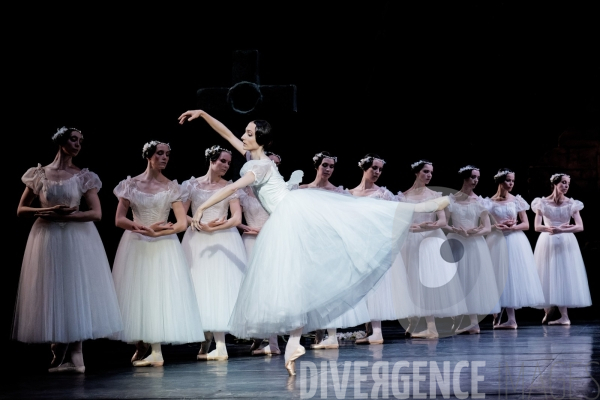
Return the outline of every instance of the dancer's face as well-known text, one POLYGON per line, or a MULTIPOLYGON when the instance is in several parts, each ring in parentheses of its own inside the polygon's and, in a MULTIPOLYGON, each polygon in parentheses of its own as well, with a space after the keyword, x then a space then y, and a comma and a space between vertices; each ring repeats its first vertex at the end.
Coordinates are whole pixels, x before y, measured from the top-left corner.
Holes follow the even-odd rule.
POLYGON ((326 158, 322 159, 321 163, 317 169, 317 176, 324 177, 327 181, 330 178, 334 171, 335 163, 334 159, 329 158, 326 158))
POLYGON ((249 151, 255 150, 261 147, 256 141, 256 137, 255 134, 256 130, 256 126, 254 122, 250 122, 247 126, 244 135, 242 136, 243 148, 244 150, 249 151))
POLYGON ((570 177, 564 176, 563 176, 560 182, 556 185, 556 189, 564 195, 566 195, 570 185, 570 177))
POLYGON ((509 192, 513 189, 515 181, 515 175, 514 173, 510 173, 506 175, 506 180, 501 184, 503 188, 509 192))
POLYGON ((477 185, 479 181, 480 175, 480 171, 478 170, 471 170, 471 176, 464 181, 465 185, 466 185, 472 189, 474 189, 477 185))
POLYGON ((165 169, 169 160, 171 152, 166 144, 158 144, 155 153, 149 159, 150 164, 151 168, 161 170, 165 169))
POLYGON ((72 157, 76 157, 81 149, 81 146, 83 141, 83 137, 81 133, 77 131, 71 131, 70 135, 66 142, 61 145, 61 150, 72 157))
POLYGON ((379 160, 375 159, 372 164, 364 173, 366 179, 371 182, 376 182, 379 178, 382 172, 383 168, 383 162, 379 160))
POLYGON ((431 164, 425 164, 423 167, 416 175, 417 180, 424 184, 424 185, 428 185, 431 179, 432 179, 433 167, 431 164))
POLYGON ((267 157, 270 159, 274 162, 276 166, 280 166, 279 165, 281 161, 279 157, 275 155, 272 154, 267 157))
POLYGON ((231 163, 231 156, 228 152, 222 151, 218 159, 214 161, 211 161, 211 170, 219 176, 225 175, 229 168, 231 163))

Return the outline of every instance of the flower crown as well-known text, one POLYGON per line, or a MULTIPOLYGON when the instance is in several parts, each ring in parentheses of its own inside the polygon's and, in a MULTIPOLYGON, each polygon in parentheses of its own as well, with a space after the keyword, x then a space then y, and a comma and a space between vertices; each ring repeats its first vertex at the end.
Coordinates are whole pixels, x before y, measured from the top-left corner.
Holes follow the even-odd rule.
POLYGON ((499 172, 492 178, 496 179, 500 177, 508 174, 513 172, 509 170, 503 170, 499 172))
POLYGON ((458 172, 459 174, 465 171, 470 170, 480 170, 476 167, 471 165, 467 165, 467 166, 460 168, 458 172))
POLYGON ((271 156, 271 155, 275 156, 279 158, 280 162, 282 161, 282 157, 279 155, 271 151, 265 151, 265 155, 267 156, 271 156))
POLYGON ((81 133, 81 131, 75 128, 67 128, 66 126, 62 126, 64 127, 59 128, 56 133, 52 136, 52 140, 55 141, 61 136, 71 131, 76 131, 80 133, 81 133))
POLYGON ((422 164, 431 164, 431 163, 425 160, 420 160, 410 165, 411 169, 413 169, 419 165, 422 164))
POLYGON ((314 162, 317 162, 319 158, 328 158, 333 159, 336 164, 337 162, 337 157, 329 155, 324 155, 324 154, 320 152, 321 153, 314 154, 316 155, 312 158, 314 162))
POLYGON ((146 158, 145 155, 148 149, 153 146, 158 146, 159 144, 163 144, 167 146, 169 150, 171 150, 170 145, 167 143, 162 142, 153 140, 144 144, 142 154, 142 158, 146 158))
POLYGON ((550 177, 550 180, 553 184, 553 181, 557 178, 564 176, 570 178, 570 176, 566 174, 562 173, 559 173, 555 174, 550 177))
POLYGON ((232 153, 230 150, 223 148, 218 145, 215 145, 211 147, 206 149, 205 152, 205 157, 209 157, 213 155, 218 153, 219 154, 222 152, 228 152, 229 154, 233 154, 232 153))
POLYGON ((379 158, 375 158, 375 157, 370 156, 362 159, 358 162, 358 166, 362 168, 365 163, 371 162, 371 163, 375 161, 375 160, 379 160, 380 161, 385 165, 385 160, 379 158))

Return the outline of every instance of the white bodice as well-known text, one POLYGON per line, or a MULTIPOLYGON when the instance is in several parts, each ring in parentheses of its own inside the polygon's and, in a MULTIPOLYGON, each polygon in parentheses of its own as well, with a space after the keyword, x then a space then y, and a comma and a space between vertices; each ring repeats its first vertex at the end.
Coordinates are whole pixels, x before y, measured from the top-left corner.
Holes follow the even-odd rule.
POLYGON ((23 175, 22 180, 39 198, 41 207, 49 207, 57 205, 65 205, 69 207, 78 207, 82 196, 89 190, 94 188, 99 190, 102 186, 101 182, 98 176, 86 168, 73 175, 69 179, 58 181, 53 181, 46 178, 45 170, 39 163, 38 166, 30 169, 23 175))
MULTIPOLYGON (((437 192, 427 189, 421 194, 415 196, 411 193, 409 193, 409 196, 405 196, 403 192, 398 192, 397 197, 398 201, 416 204, 431 200, 437 198, 442 197, 442 192, 437 192)), ((413 214, 412 224, 419 224, 425 222, 433 222, 437 221, 436 213, 427 213, 417 212, 413 214)))
MULTIPOLYGON (((211 190, 203 189, 195 177, 193 177, 188 180, 183 182, 181 186, 182 192, 182 201, 185 202, 191 200, 191 207, 192 215, 194 215, 199 206, 221 188, 211 190)), ((237 192, 222 201, 215 204, 204 211, 200 222, 207 223, 216 219, 226 218, 228 214, 229 204, 232 200, 240 198, 237 192)), ((228 185, 232 183, 232 181, 228 181, 228 185)))
POLYGON ((458 228, 470 229, 479 226, 480 217, 482 213, 487 212, 487 210, 481 203, 481 202, 475 199, 470 199, 469 202, 456 202, 454 194, 449 194, 450 203, 447 210, 450 212, 451 225, 458 228))
POLYGON ((176 180, 170 181, 166 189, 155 193, 147 193, 138 189, 137 185, 137 181, 128 176, 125 180, 121 181, 113 191, 117 197, 127 199, 130 203, 133 215, 133 220, 145 226, 149 226, 157 222, 167 221, 172 203, 176 201, 181 201, 181 192, 180 187, 176 180))
POLYGON ((488 211, 495 221, 495 223, 503 223, 510 220, 517 220, 517 216, 519 212, 528 210, 530 208, 528 203, 519 195, 516 195, 512 200, 499 202, 488 198, 482 199, 484 198, 479 197, 480 202, 488 211))
POLYGON ((543 198, 535 198, 532 203, 532 210, 537 213, 542 213, 544 224, 547 226, 559 226, 566 223, 569 223, 574 213, 584 208, 583 202, 570 198, 559 205, 557 205, 551 200, 543 198))
POLYGON ((240 201, 243 208, 244 217, 248 226, 255 228, 261 228, 266 222, 269 217, 269 215, 255 196, 251 188, 245 187, 240 197, 240 201))
POLYGON ((243 176, 250 172, 254 174, 254 182, 250 185, 252 188, 256 197, 260 202, 265 210, 270 214, 275 210, 277 206, 290 192, 290 188, 298 184, 302 176, 301 171, 295 171, 292 175, 290 182, 286 182, 279 172, 277 167, 273 161, 269 159, 263 159, 259 160, 251 160, 246 162, 240 171, 240 175, 243 176), (291 180, 296 179, 296 181, 291 180))

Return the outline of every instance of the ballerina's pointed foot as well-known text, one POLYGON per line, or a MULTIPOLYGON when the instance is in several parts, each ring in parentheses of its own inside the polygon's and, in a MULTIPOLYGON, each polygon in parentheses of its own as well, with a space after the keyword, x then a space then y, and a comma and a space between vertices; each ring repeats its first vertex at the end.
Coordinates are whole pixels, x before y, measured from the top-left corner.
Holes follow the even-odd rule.
POLYGON ((329 337, 326 339, 321 341, 320 343, 316 344, 311 344, 311 349, 337 349, 339 348, 339 344, 337 338, 338 337, 329 337))
POLYGON ((360 345, 374 345, 383 344, 385 340, 381 339, 377 339, 368 337, 364 338, 358 339, 355 340, 355 344, 360 345))
POLYGON ((228 356, 227 354, 223 355, 222 354, 218 354, 216 350, 211 351, 213 352, 207 353, 199 353, 197 356, 197 360, 202 361, 223 361, 228 360, 228 356))
POLYGON ((289 376, 294 376, 296 375, 295 368, 295 360, 301 356, 305 354, 305 349, 303 346, 299 346, 291 355, 288 361, 286 361, 285 366, 285 367, 288 372, 289 376))
POLYGON ((569 319, 567 318, 563 318, 561 317, 560 319, 548 322, 548 325, 570 325, 571 323, 569 319))

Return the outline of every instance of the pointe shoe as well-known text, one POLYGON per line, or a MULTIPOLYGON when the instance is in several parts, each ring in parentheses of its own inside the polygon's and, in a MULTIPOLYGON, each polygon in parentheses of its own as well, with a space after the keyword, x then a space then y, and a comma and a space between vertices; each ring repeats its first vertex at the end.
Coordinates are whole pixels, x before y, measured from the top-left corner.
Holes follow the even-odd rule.
POLYGON ((548 322, 548 325, 571 325, 571 324, 570 320, 563 320, 562 318, 557 320, 548 322))
POLYGON ((275 355, 280 355, 281 353, 282 352, 278 349, 274 350, 271 350, 270 346, 267 345, 261 349, 257 349, 253 351, 252 350, 252 355, 266 355, 270 356, 275 355))
POLYGON ((365 337, 367 338, 356 339, 355 342, 355 344, 360 345, 366 345, 383 344, 384 342, 384 340, 383 339, 375 340, 370 340, 369 337, 365 337))
POLYGON ((65 362, 57 367, 51 368, 47 372, 54 373, 84 373, 85 371, 85 366, 76 366, 71 362, 65 362))
POLYGON ((467 327, 456 331, 456 334, 480 334, 480 328, 476 327, 467 327))
POLYGON ((150 345, 149 344, 145 344, 143 348, 140 349, 136 349, 136 351, 132 357, 131 360, 132 364, 133 363, 136 361, 138 361, 142 360, 148 351, 148 350, 150 347, 150 345))
POLYGON ((211 354, 216 351, 207 354, 206 353, 197 355, 197 360, 202 361, 221 361, 228 360, 228 355, 221 355, 211 354))
POLYGON ((133 366, 138 367, 159 367, 164 365, 164 360, 162 361, 150 361, 146 359, 142 359, 144 360, 138 360, 133 362, 133 366))
POLYGON ((329 339, 324 340, 317 344, 314 344, 310 345, 311 349, 337 349, 339 348, 339 344, 337 341, 337 337, 334 344, 333 341, 329 341, 329 339))
POLYGON ((289 359, 285 364, 285 367, 288 372, 289 376, 294 376, 296 375, 295 368, 295 360, 301 356, 305 354, 305 349, 303 346, 299 346, 292 354, 289 359))
POLYGON ((263 340, 254 340, 250 348, 250 352, 253 354, 254 351, 258 349, 259 349, 260 345, 262 344, 263 340))
POLYGON ((410 338, 417 339, 438 339, 440 335, 436 332, 422 331, 423 332, 413 333, 410 338))
POLYGON ((512 324, 508 324, 508 320, 507 322, 493 326, 493 329, 501 329, 512 330, 516 330, 518 326, 517 325, 516 323, 512 324))

